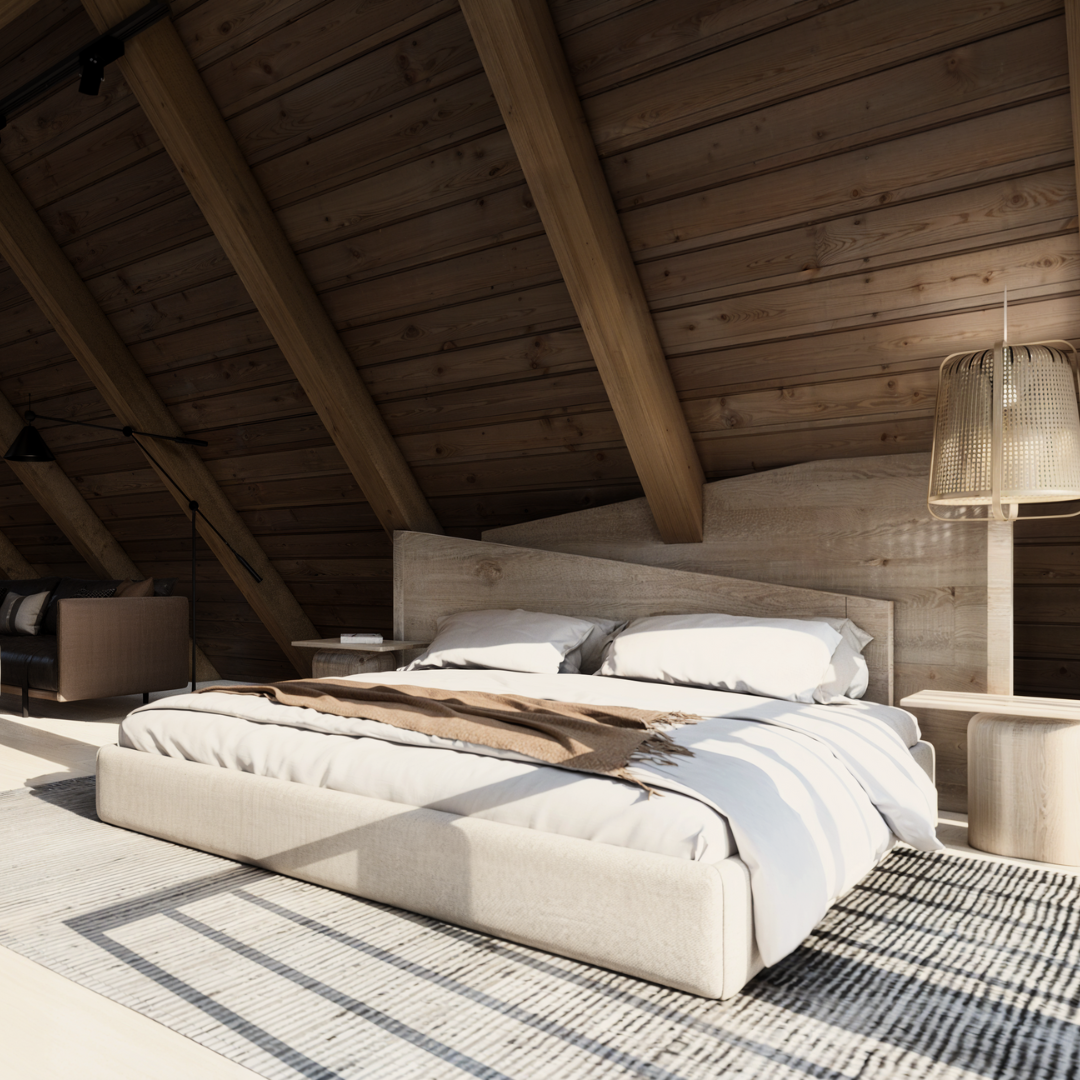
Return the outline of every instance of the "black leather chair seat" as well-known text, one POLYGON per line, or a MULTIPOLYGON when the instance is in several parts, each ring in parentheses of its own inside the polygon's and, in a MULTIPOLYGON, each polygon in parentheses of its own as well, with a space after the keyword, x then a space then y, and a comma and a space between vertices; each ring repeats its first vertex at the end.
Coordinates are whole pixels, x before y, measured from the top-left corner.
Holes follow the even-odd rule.
POLYGON ((53 635, 16 635, 12 636, 0 636, 0 679, 8 686, 21 687, 25 685, 35 689, 57 692, 58 686, 58 638, 53 635))

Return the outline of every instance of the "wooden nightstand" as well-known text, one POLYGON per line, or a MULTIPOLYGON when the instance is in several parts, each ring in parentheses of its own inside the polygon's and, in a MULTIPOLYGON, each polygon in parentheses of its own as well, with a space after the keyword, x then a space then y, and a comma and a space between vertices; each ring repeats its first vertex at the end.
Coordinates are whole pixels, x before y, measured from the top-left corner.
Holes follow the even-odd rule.
POLYGON ((402 664, 404 651, 426 648, 430 642, 385 640, 380 644, 362 644, 342 643, 336 638, 293 641, 292 646, 317 649, 312 664, 312 677, 343 677, 351 675, 393 670, 402 664))
POLYGON ((1004 856, 1075 866, 1080 864, 1080 700, 923 691, 902 699, 902 707, 952 710, 973 714, 968 725, 968 840, 972 847, 1004 856))

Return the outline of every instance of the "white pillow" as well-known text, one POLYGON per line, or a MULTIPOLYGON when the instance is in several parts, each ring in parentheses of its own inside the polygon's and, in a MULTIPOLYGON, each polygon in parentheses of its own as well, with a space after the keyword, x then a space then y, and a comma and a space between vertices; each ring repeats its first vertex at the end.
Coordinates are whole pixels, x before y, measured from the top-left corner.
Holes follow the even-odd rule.
POLYGON ((570 651, 560 666, 560 673, 575 673, 594 674, 602 662, 605 648, 615 636, 627 626, 627 620, 619 621, 581 615, 580 618, 593 624, 593 629, 583 643, 570 651))
POLYGON ((824 622, 708 614, 686 614, 636 619, 610 643, 598 674, 755 694, 779 699, 813 703, 816 689, 827 676, 833 654, 843 638, 839 632, 824 622))
POLYGON ((874 638, 849 619, 815 617, 814 621, 825 622, 841 634, 842 640, 833 654, 829 671, 815 693, 815 700, 825 704, 840 703, 844 700, 862 698, 868 688, 869 670, 862 651, 874 638))
POLYGON ((487 668, 557 675, 566 655, 584 642, 594 629, 594 623, 583 619, 516 609, 461 612, 438 619, 435 639, 423 654, 404 669, 421 670, 427 668, 487 668))

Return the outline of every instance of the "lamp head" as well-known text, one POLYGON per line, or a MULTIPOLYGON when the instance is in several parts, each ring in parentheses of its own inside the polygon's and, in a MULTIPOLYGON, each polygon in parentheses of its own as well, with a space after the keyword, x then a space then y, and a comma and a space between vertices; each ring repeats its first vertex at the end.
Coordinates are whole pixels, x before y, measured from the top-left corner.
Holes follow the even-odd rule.
POLYGON ((4 456, 5 460, 24 463, 31 463, 50 462, 55 460, 42 435, 33 425, 35 414, 29 411, 25 414, 27 424, 22 429, 4 456))
MULTIPOLYGON (((942 363, 939 378, 929 498, 930 515, 937 517, 934 507, 987 507, 987 515, 999 521, 1015 520, 1020 505, 1080 500, 1080 416, 1077 405, 1076 374, 1069 353, 1076 354, 1070 342, 1059 341, 1017 345, 999 344, 995 349, 952 355, 942 363)), ((949 517, 953 520, 987 520, 977 517, 949 517)))

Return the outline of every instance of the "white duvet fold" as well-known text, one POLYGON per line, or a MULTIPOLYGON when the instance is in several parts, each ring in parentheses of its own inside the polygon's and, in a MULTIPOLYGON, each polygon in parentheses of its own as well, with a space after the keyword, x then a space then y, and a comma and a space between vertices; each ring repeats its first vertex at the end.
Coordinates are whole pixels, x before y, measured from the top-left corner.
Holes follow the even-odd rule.
POLYGON ((713 861, 732 852, 728 827, 750 872, 757 940, 765 964, 774 964, 798 945, 835 900, 865 875, 898 838, 924 850, 936 850, 933 786, 906 749, 920 737, 913 717, 901 710, 863 702, 843 706, 799 704, 738 694, 583 675, 537 675, 480 669, 379 673, 378 682, 515 694, 573 702, 681 710, 704 716, 703 722, 671 731, 672 737, 695 754, 673 766, 632 767, 636 777, 671 794, 647 800, 634 785, 530 762, 519 755, 411 732, 378 723, 282 706, 262 698, 210 693, 166 698, 135 711, 121 726, 121 745, 419 806, 428 806, 659 853, 713 861))

